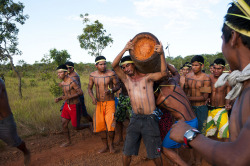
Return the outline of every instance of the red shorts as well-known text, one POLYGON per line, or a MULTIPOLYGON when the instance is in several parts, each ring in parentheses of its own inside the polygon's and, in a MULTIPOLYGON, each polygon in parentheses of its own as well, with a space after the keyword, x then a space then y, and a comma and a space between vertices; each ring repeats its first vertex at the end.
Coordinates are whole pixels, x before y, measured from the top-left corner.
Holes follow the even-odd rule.
POLYGON ((65 102, 64 107, 63 106, 61 117, 66 119, 71 120, 71 123, 73 127, 77 127, 78 126, 77 123, 78 119, 77 121, 77 104, 74 104, 68 105, 67 102, 65 102))

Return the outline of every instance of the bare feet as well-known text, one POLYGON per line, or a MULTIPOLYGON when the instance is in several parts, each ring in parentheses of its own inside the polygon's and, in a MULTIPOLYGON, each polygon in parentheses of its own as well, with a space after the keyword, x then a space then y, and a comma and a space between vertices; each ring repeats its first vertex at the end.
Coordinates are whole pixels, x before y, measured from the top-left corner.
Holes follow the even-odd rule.
POLYGON ((25 166, 29 166, 30 164, 30 160, 31 156, 29 150, 28 153, 24 154, 24 164, 25 166))
POLYGON ((61 143, 60 147, 66 147, 70 145, 72 143, 70 142, 66 142, 62 144, 61 143))
POLYGON ((104 147, 104 148, 98 151, 98 153, 104 153, 108 151, 110 149, 108 147, 104 147))
POLYGON ((113 146, 113 145, 109 147, 111 155, 112 154, 116 152, 113 146))

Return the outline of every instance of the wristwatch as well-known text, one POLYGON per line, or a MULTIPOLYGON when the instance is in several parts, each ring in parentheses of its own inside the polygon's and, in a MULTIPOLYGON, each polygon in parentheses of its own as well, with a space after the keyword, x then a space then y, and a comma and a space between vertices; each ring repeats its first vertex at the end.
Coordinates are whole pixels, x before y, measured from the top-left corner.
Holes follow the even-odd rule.
POLYGON ((189 142, 193 140, 199 133, 200 135, 200 132, 196 129, 192 128, 194 129, 190 129, 185 132, 184 137, 184 142, 189 148, 193 148, 189 145, 189 142))

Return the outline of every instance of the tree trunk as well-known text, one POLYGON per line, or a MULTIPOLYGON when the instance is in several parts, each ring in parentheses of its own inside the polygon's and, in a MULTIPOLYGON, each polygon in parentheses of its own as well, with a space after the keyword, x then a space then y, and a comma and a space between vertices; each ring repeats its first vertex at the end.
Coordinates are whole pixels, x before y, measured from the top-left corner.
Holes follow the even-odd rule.
POLYGON ((13 60, 11 56, 10 55, 6 56, 10 59, 10 63, 13 70, 14 70, 18 77, 19 81, 18 87, 19 93, 20 98, 22 98, 22 94, 21 83, 21 77, 19 73, 16 69, 13 63, 13 60))

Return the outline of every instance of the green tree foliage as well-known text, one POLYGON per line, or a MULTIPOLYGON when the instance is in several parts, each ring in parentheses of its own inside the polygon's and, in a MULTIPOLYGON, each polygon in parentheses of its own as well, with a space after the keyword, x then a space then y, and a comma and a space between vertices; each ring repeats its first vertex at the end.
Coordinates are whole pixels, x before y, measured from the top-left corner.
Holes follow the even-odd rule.
POLYGON ((83 25, 85 26, 83 29, 83 34, 79 35, 78 38, 78 39, 80 43, 80 47, 86 50, 89 50, 88 53, 89 54, 96 57, 102 55, 102 51, 110 44, 113 43, 113 39, 111 38, 111 34, 109 34, 107 35, 102 23, 100 23, 97 19, 94 23, 90 24, 89 23, 90 21, 88 17, 89 15, 86 13, 83 17, 82 13, 80 16, 83 20, 83 25))
POLYGON ((58 51, 58 50, 54 48, 55 49, 51 49, 49 52, 49 55, 45 55, 43 59, 41 61, 48 64, 49 63, 51 62, 52 59, 52 63, 57 63, 55 64, 60 65, 66 63, 71 57, 69 53, 68 54, 67 50, 58 51))
POLYGON ((23 25, 28 17, 28 15, 24 15, 23 13, 24 5, 20 2, 15 3, 11 0, 0 0, 0 61, 5 61, 9 59, 13 70, 15 71, 19 78, 19 93, 20 97, 22 97, 21 86, 21 77, 14 65, 13 62, 12 56, 15 55, 20 55, 23 53, 17 48, 18 44, 18 39, 17 37, 19 30, 16 25, 17 23, 23 25))

